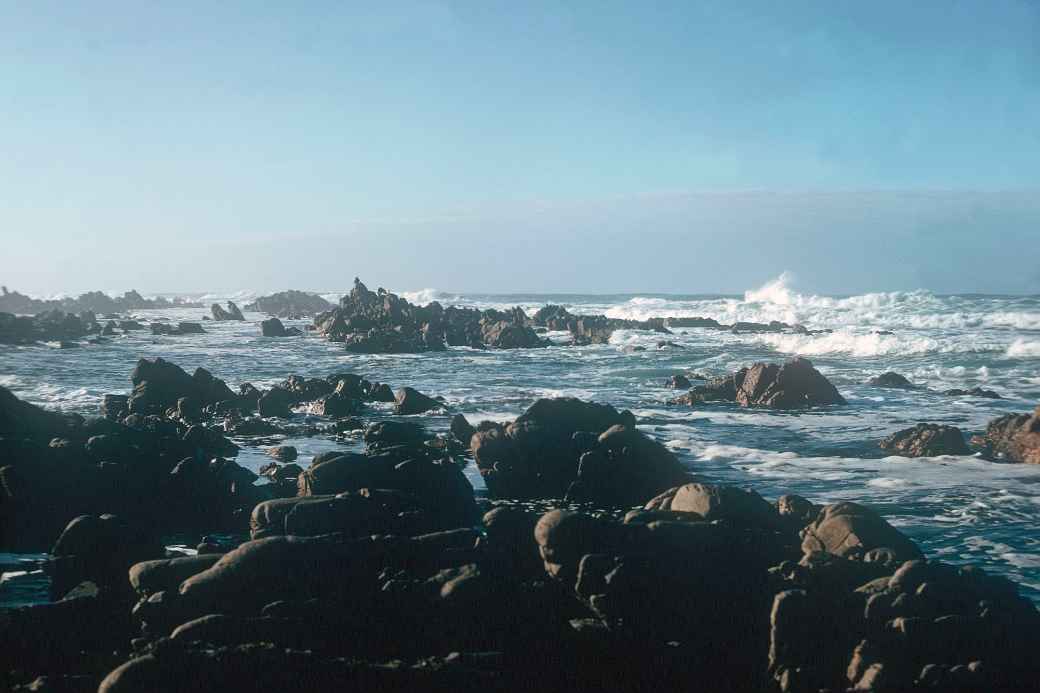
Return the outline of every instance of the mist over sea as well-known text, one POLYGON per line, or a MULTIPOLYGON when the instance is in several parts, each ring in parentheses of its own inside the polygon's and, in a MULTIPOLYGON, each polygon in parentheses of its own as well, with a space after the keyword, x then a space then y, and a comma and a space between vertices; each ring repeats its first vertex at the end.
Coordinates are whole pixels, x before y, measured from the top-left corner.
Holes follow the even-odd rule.
MULTIPOLYGON (((0 346, 0 383, 25 400, 51 408, 95 415, 104 394, 128 392, 130 372, 138 358, 160 356, 190 370, 203 365, 234 388, 244 382, 270 386, 291 374, 318 376, 347 371, 446 398, 451 412, 421 417, 432 430, 446 430, 451 413, 463 413, 470 421, 512 419, 539 397, 568 395, 633 410, 642 429, 674 450, 688 467, 706 480, 751 486, 769 499, 792 492, 821 503, 849 498, 871 505, 919 543, 928 556, 954 563, 974 562, 1021 582, 1025 594, 1040 600, 1040 466, 989 462, 972 456, 910 459, 886 456, 877 446, 883 436, 922 421, 955 425, 971 436, 1000 414, 1030 412, 1040 401, 1040 296, 940 295, 922 291, 823 296, 797 293, 783 276, 743 295, 634 295, 452 294, 431 289, 399 292, 407 300, 488 308, 523 307, 529 314, 549 303, 563 304, 573 313, 625 318, 702 316, 724 322, 776 320, 832 332, 821 334, 742 334, 694 328, 676 328, 671 336, 639 331, 617 331, 607 345, 570 347, 565 333, 549 333, 557 344, 546 349, 482 351, 467 348, 413 355, 354 355, 314 335, 290 339, 261 338, 256 322, 267 316, 246 311, 247 322, 206 322, 205 334, 188 336, 119 335, 102 344, 75 349, 22 346, 0 346), (840 390, 850 404, 799 412, 746 409, 722 404, 680 407, 666 403, 677 394, 663 385, 673 373, 721 375, 756 361, 777 361, 803 354, 840 390), (865 383, 884 371, 896 371, 920 386, 917 390, 880 389, 865 383), (977 387, 997 391, 1003 399, 944 395, 944 389, 977 387)), ((0 586, 0 603, 31 601, 38 588, 33 573, 8 572, 0 586)), ((287 439, 299 449, 304 466, 313 454, 342 445, 328 438, 287 439)), ((138 317, 201 320, 207 308, 136 311, 138 317)), ((268 459, 260 448, 246 446, 237 460, 255 471, 268 459)), ((192 296, 204 304, 231 299, 244 306, 257 292, 192 296)), ((466 474, 478 491, 483 487, 471 463, 466 474)), ((330 287, 317 287, 331 302, 343 295, 330 287)), ((392 415, 390 405, 378 405, 375 418, 392 415)), ((3 565, 17 564, 18 556, 6 556, 3 565)))

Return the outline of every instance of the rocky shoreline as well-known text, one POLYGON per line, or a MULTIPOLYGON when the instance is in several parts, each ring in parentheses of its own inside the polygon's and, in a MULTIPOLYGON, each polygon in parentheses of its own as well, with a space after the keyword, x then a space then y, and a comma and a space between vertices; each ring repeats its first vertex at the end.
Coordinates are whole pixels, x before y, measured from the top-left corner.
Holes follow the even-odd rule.
MULTIPOLYGON (((266 390, 244 383, 236 391, 202 367, 190 374, 164 359, 141 359, 131 376, 131 392, 106 396, 99 418, 61 414, 34 407, 0 387, 0 550, 47 551, 53 602, 0 612, 0 641, 7 658, 0 687, 22 690, 315 690, 353 684, 387 689, 638 690, 654 687, 747 691, 925 690, 990 691, 1031 689, 1040 673, 1032 655, 1040 625, 1037 608, 1004 578, 927 559, 913 542, 868 507, 850 501, 820 506, 792 494, 768 501, 750 489, 713 483, 681 465, 669 449, 639 430, 631 412, 572 398, 539 399, 511 423, 471 422, 456 414, 447 433, 434 435, 422 423, 423 412, 447 408, 437 397, 344 372, 321 378, 292 377, 266 390), (286 432, 361 441, 363 450, 322 452, 304 469, 291 449, 272 450, 266 484, 233 460, 240 448, 286 432), (160 539, 173 534, 198 538, 195 556, 170 555, 160 539), (461 469, 472 458, 486 484, 487 498, 477 497, 461 469), (375 407, 392 405, 396 418, 365 422, 375 407), (299 424, 289 416, 307 410, 322 422, 299 424)), ((814 407, 843 405, 839 392, 804 358, 781 364, 758 364, 692 389, 684 406, 814 407)), ((996 419, 977 443, 1005 461, 1038 462, 1039 412, 996 419)), ((956 445, 948 427, 921 426, 881 444, 905 455, 956 445)), ((407 316, 407 309, 377 292, 383 306, 407 316)), ((365 293, 353 305, 372 308, 365 293)))

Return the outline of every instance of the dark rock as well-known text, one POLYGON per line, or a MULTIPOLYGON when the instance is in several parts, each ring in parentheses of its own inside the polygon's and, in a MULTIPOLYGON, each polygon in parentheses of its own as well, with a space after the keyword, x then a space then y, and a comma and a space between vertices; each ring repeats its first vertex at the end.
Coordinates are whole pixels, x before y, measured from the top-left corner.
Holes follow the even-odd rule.
POLYGON ((384 383, 374 383, 369 394, 369 398, 373 401, 378 402, 396 402, 396 397, 391 387, 384 383))
POLYGON ((219 560, 221 554, 207 554, 145 561, 133 564, 129 569, 129 582, 132 589, 140 595, 145 596, 164 591, 175 591, 184 580, 209 568, 219 560))
POLYGON ((685 481, 685 474, 672 454, 636 430, 631 412, 618 413, 613 407, 567 398, 539 400, 509 425, 483 423, 472 437, 471 448, 491 496, 505 498, 560 498, 566 494, 573 499, 628 505, 644 502, 648 498, 685 481))
POLYGON ((714 379, 707 384, 694 387, 688 394, 674 400, 673 404, 694 405, 702 402, 721 401, 731 401, 744 406, 764 406, 783 409, 840 404, 847 403, 834 386, 814 368, 808 359, 797 357, 781 365, 762 363, 757 363, 748 368, 744 368, 732 375, 714 379))
POLYGON ((424 442, 429 436, 420 424, 410 422, 385 421, 372 424, 365 430, 364 439, 371 447, 402 445, 412 445, 424 442))
POLYGON ((265 313, 280 318, 296 318, 313 316, 333 308, 333 305, 318 295, 294 290, 290 290, 258 298, 253 303, 245 305, 245 310, 265 313))
POLYGON ((260 323, 262 337, 276 337, 297 336, 301 334, 299 330, 295 328, 287 330, 281 321, 277 318, 271 318, 260 323))
POLYGON ((245 319, 240 310, 233 302, 228 301, 226 310, 216 303, 212 304, 211 311, 213 320, 218 321, 244 321, 245 319))
POLYGON ((692 385, 689 379, 685 375, 679 374, 671 376, 665 386, 671 389, 689 389, 692 385))
POLYGON ((410 387, 405 387, 397 391, 395 399, 395 412, 400 415, 408 415, 421 414, 434 409, 443 408, 443 404, 437 400, 425 395, 410 387))
POLYGON ((987 454, 1012 462, 1040 464, 1040 406, 1031 414, 1008 414, 995 419, 988 424, 983 440, 987 454))
POLYGON ((875 387, 899 389, 920 389, 913 383, 900 374, 890 371, 870 379, 867 384, 875 387))
POLYGON ((450 424, 450 431, 454 437, 468 448, 471 439, 476 430, 462 414, 457 414, 452 417, 450 424))
POLYGON ((630 426, 615 425, 600 435, 594 448, 581 454, 575 480, 567 490, 567 499, 621 507, 635 505, 655 496, 663 490, 686 482, 688 476, 674 455, 662 445, 630 426))
POLYGON ((292 446, 277 446, 266 451, 268 455, 283 463, 294 462, 298 456, 298 452, 296 448, 292 446))
POLYGON ((257 410, 261 417, 270 417, 287 418, 291 415, 291 411, 290 407, 296 403, 297 399, 289 392, 283 388, 276 387, 263 393, 257 403, 257 410))
POLYGON ((711 318, 695 317, 669 317, 664 321, 668 327, 681 328, 697 327, 713 329, 723 329, 727 327, 722 325, 716 320, 711 318))
POLYGON ((911 428, 900 430, 881 441, 880 448, 907 457, 930 457, 942 455, 970 455, 970 450, 965 442, 963 434, 958 428, 946 425, 920 423, 911 428))
POLYGON ((963 389, 948 389, 942 393, 951 396, 970 396, 991 399, 1002 399, 1001 395, 993 390, 989 390, 978 387, 975 387, 967 390, 963 389))

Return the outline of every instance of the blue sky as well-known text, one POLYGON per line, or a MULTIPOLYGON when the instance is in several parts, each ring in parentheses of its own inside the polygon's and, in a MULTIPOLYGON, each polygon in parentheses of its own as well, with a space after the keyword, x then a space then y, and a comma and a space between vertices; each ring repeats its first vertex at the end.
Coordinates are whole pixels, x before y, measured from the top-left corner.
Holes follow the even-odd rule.
POLYGON ((835 292, 925 287, 940 291, 1040 292, 1035 256, 1020 251, 1040 240, 1040 2, 821 2, 562 3, 314 2, 268 8, 255 3, 0 2, 0 234, 0 279, 9 286, 37 292, 135 286, 143 290, 337 288, 358 273, 388 287, 498 291, 741 291, 787 269, 809 290, 835 292), (583 271, 547 255, 552 250, 600 258, 583 271), (744 251, 739 272, 710 255, 744 251), (980 257, 1001 265, 980 273, 980 257))

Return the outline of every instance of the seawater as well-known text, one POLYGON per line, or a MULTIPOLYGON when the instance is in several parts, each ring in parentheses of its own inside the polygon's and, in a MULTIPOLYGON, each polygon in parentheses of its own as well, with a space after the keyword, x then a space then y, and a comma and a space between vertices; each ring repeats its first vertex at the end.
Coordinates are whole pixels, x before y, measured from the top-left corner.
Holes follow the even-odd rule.
MULTIPOLYGON (((752 487, 768 498, 795 492, 819 503, 854 500, 868 504, 917 541, 929 556, 954 563, 974 563, 1020 582, 1023 592, 1040 602, 1040 466, 994 463, 971 456, 914 459, 886 456, 877 446, 883 436, 921 421, 952 424, 971 434, 1002 413, 1031 411, 1040 401, 1040 296, 938 295, 925 291, 873 293, 853 296, 820 296, 797 293, 783 277, 742 295, 543 295, 451 294, 430 289, 400 293, 409 300, 485 308, 521 306, 530 313, 548 303, 564 304, 574 313, 604 313, 610 317, 703 316, 725 322, 779 320, 834 332, 815 335, 776 334, 750 335, 691 328, 666 336, 640 331, 618 331, 606 346, 565 346, 566 334, 550 334, 557 344, 543 350, 485 351, 462 348, 422 355, 353 355, 314 336, 280 339, 260 337, 257 322, 267 316, 246 312, 247 322, 204 323, 206 335, 170 337, 137 332, 78 349, 0 346, 0 384, 42 407, 95 414, 104 394, 130 390, 129 376, 138 358, 160 356, 190 370, 203 365, 234 388, 246 381, 269 387, 291 374, 321 376, 346 371, 445 397, 453 413, 463 413, 470 421, 512 419, 538 398, 567 395, 632 409, 642 429, 668 446, 702 479, 752 487), (668 376, 684 371, 718 376, 758 360, 779 361, 797 354, 805 355, 835 384, 850 404, 798 412, 780 412, 715 404, 683 409, 666 404, 676 393, 662 387, 668 376), (878 389, 864 383, 887 369, 897 371, 923 387, 914 391, 878 389), (998 391, 1004 400, 945 396, 940 390, 979 386, 998 391), (676 344, 658 349, 661 339, 676 344)), ((37 556, 2 554, 0 558, 0 604, 27 603, 43 598, 37 556)), ((303 465, 315 454, 345 444, 324 437, 286 440, 299 448, 303 465)), ((141 319, 202 320, 205 308, 135 312, 141 319)), ((243 448, 237 461, 255 470, 269 458, 256 446, 243 448)), ((418 416, 432 430, 447 430, 449 415, 418 416)), ((243 305, 254 293, 202 296, 207 303, 231 298, 243 305)), ((369 418, 392 416, 389 406, 374 405, 369 418)), ((480 494, 484 488, 471 464, 466 474, 480 494)), ((343 292, 330 289, 321 293, 334 302, 343 292)))

